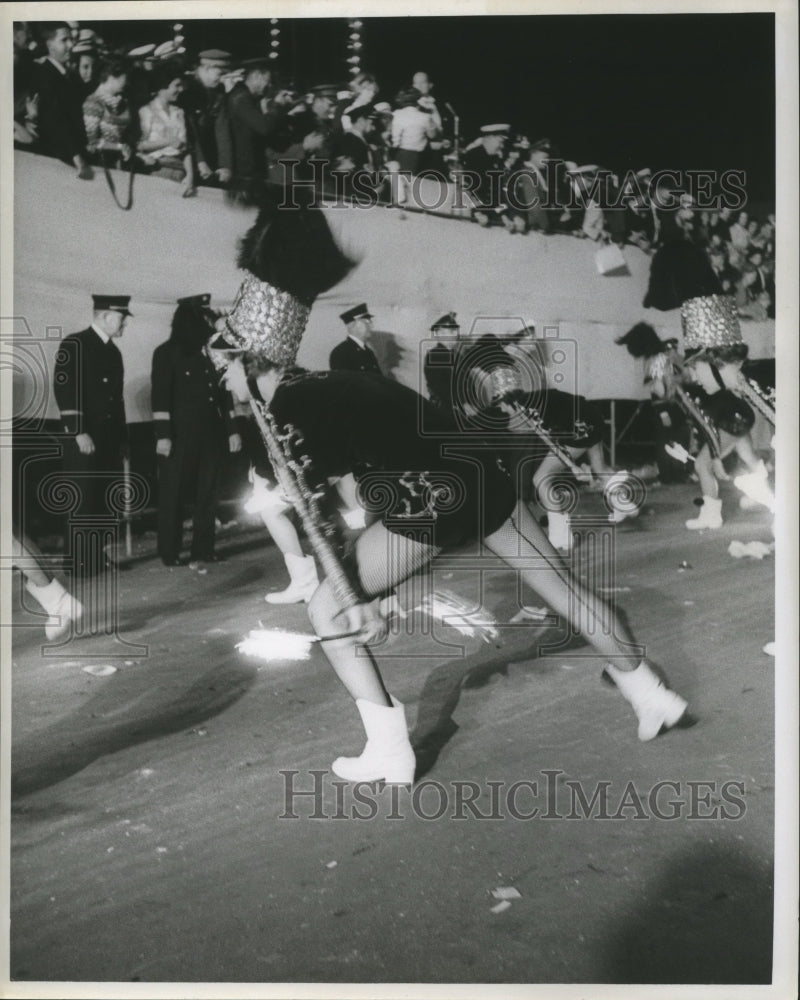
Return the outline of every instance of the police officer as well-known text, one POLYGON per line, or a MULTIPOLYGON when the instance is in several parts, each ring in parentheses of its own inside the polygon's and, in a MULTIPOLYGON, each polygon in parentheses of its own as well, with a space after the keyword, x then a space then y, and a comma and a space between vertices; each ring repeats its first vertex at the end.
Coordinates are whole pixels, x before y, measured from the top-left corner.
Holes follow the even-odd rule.
POLYGON ((348 335, 346 339, 336 346, 330 354, 329 365, 332 370, 346 370, 381 374, 380 366, 374 353, 368 344, 372 331, 372 316, 364 302, 340 314, 340 317, 346 326, 348 335))
POLYGON ((205 349, 206 342, 213 333, 214 314, 209 307, 210 293, 178 298, 169 340, 159 346, 153 354, 151 380, 152 404, 159 472, 158 552, 165 566, 179 566, 183 537, 183 507, 186 500, 194 500, 190 568, 205 572, 207 563, 215 561, 215 511, 220 474, 227 453, 241 450, 241 439, 235 429, 233 408, 229 393, 220 386, 217 373, 205 349))
POLYGON ((430 328, 431 336, 438 339, 438 343, 427 352, 423 365, 423 376, 431 401, 437 405, 451 407, 453 400, 453 379, 460 328, 455 312, 451 311, 437 320, 430 328))
POLYGON ((130 296, 95 294, 93 298, 93 318, 91 327, 65 337, 56 357, 53 388, 66 439, 62 459, 62 467, 66 477, 72 479, 80 497, 77 513, 84 523, 72 537, 76 545, 74 570, 80 575, 91 575, 105 568, 108 557, 97 551, 89 541, 93 518, 101 518, 104 525, 117 513, 108 508, 107 488, 120 476, 123 458, 128 455, 128 439, 123 392, 124 373, 122 355, 113 340, 122 336, 129 314, 130 296))

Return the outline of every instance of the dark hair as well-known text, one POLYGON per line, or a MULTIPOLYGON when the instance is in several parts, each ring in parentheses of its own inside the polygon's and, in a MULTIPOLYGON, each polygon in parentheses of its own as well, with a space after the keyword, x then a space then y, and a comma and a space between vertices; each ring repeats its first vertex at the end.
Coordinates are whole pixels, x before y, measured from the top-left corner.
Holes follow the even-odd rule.
POLYGON ((323 212, 307 201, 310 196, 304 188, 288 189, 284 192, 267 196, 255 223, 242 239, 237 260, 238 267, 248 271, 261 280, 291 294, 309 307, 318 295, 330 289, 345 277, 356 264, 337 245, 323 212))
POLYGON ((721 364, 742 362, 747 359, 749 348, 746 343, 740 342, 733 344, 687 350, 685 354, 687 362, 705 361, 711 364, 721 364))
POLYGON ((212 310, 202 307, 190 302, 183 302, 178 305, 173 315, 171 326, 170 342, 186 354, 198 353, 215 333, 214 322, 215 315, 212 310))
POLYGON ((37 26, 37 31, 42 43, 46 43, 51 38, 62 28, 71 34, 70 26, 65 21, 51 21, 49 22, 43 22, 37 26))
POLYGON ((653 327, 645 322, 640 322, 633 327, 624 335, 615 340, 615 344, 626 347, 630 355, 635 358, 648 358, 660 354, 666 347, 666 343, 661 341, 653 327))
POLYGON ((97 75, 97 82, 102 83, 111 77, 116 78, 127 75, 129 70, 126 62, 118 57, 114 57, 100 64, 97 75))
POLYGON ((176 79, 183 79, 184 72, 182 64, 177 60, 168 60, 162 63, 157 63, 151 72, 150 77, 150 88, 153 93, 157 93, 168 88, 171 83, 176 79))

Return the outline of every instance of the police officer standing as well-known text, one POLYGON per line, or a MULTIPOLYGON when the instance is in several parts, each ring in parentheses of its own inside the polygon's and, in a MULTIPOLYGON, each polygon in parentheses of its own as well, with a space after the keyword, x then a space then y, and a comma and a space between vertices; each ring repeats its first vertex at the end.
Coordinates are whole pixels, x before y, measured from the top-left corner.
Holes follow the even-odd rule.
POLYGON ((351 371, 381 373, 377 358, 368 344, 372 331, 372 317, 366 304, 362 303, 342 313, 340 317, 346 326, 348 335, 346 339, 336 346, 330 354, 329 365, 332 370, 347 370, 351 371))
POLYGON ((186 500, 193 500, 192 540, 189 567, 203 573, 207 571, 206 563, 215 561, 215 511, 220 475, 227 453, 241 450, 241 439, 235 428, 231 396, 220 384, 219 377, 205 349, 209 337, 213 335, 214 313, 209 309, 210 295, 206 293, 179 299, 173 318, 170 338, 155 350, 152 361, 151 396, 159 470, 158 552, 165 566, 179 566, 183 537, 183 508, 186 500))
POLYGON ((108 556, 89 541, 91 530, 110 526, 110 520, 116 513, 109 509, 107 492, 113 481, 120 478, 123 459, 128 455, 128 437, 123 393, 124 373, 122 355, 113 340, 122 336, 129 314, 130 295, 93 295, 93 318, 91 327, 65 337, 56 357, 53 388, 64 432, 67 436, 62 457, 62 467, 66 477, 74 482, 80 501, 76 514, 84 522, 72 535, 71 541, 76 544, 74 571, 81 576, 93 575, 106 567, 108 556))

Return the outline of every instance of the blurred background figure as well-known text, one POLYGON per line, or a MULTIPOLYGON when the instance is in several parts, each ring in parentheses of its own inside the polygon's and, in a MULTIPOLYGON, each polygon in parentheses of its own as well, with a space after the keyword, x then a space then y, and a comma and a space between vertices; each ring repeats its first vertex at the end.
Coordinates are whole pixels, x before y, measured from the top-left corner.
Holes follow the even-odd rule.
POLYGON ((151 397, 159 472, 158 551, 164 566, 179 566, 183 540, 183 513, 186 502, 193 502, 190 568, 205 572, 207 564, 215 562, 215 515, 219 483, 227 454, 241 451, 241 439, 235 427, 232 401, 228 392, 220 385, 218 375, 204 347, 214 332, 214 315, 210 308, 210 295, 205 293, 179 299, 173 318, 170 339, 156 348, 153 356, 151 378, 151 397))

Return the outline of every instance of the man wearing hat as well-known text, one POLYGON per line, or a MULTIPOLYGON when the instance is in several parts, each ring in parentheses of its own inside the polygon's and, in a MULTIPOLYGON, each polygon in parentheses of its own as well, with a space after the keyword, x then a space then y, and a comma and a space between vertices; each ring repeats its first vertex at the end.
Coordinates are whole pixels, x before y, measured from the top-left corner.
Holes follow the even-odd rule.
MULTIPOLYGON (((349 115, 350 126, 338 138, 335 143, 335 168, 337 172, 345 175, 345 194, 349 195, 353 193, 352 179, 355 174, 367 173, 374 177, 378 168, 376 153, 369 141, 369 137, 373 133, 375 125, 375 111, 373 105, 360 105, 351 109, 349 115)), ((368 177, 363 179, 369 181, 368 177)))
MULTIPOLYGON (((62 468, 66 478, 73 480, 80 503, 76 514, 87 521, 84 527, 90 530, 92 517, 108 519, 119 515, 108 507, 106 494, 111 484, 119 478, 128 449, 128 438, 123 393, 124 374, 122 356, 114 341, 122 336, 129 314, 130 295, 95 294, 93 298, 93 318, 89 328, 65 337, 56 356, 53 386, 54 395, 61 417, 61 430, 65 437, 62 459, 62 468)), ((81 546, 76 554, 75 572, 81 575, 90 575, 104 568, 91 559, 87 546, 81 546)))
POLYGON ((151 397, 159 472, 158 553, 165 566, 179 566, 183 538, 183 511, 186 500, 193 500, 192 537, 189 566, 202 572, 207 563, 215 561, 215 512, 220 475, 228 452, 239 452, 241 440, 235 428, 233 406, 229 393, 220 386, 217 373, 204 347, 214 331, 215 315, 210 308, 210 293, 178 298, 169 340, 157 347, 153 355, 151 377, 151 397))
POLYGON ((474 200, 473 217, 480 226, 488 226, 498 220, 511 230, 512 222, 508 215, 503 193, 505 170, 504 150, 510 129, 509 124, 492 124, 481 127, 479 140, 466 151, 464 158, 465 171, 470 177, 471 184, 470 191, 474 200))
POLYGON ((197 173, 202 183, 209 185, 227 185, 231 180, 233 163, 232 142, 224 88, 221 83, 222 73, 230 66, 231 58, 229 53, 216 49, 200 52, 195 72, 188 78, 179 102, 185 113, 190 150, 196 164, 197 173))
POLYGON ((274 97, 266 111, 262 110, 262 98, 273 80, 268 58, 246 60, 240 64, 243 75, 242 79, 234 85, 227 97, 227 106, 231 132, 233 155, 233 187, 246 202, 256 200, 266 174, 266 149, 274 146, 286 119, 286 115, 291 105, 291 97, 287 91, 279 91, 274 97))
POLYGON ((331 351, 329 363, 331 370, 344 370, 382 374, 375 354, 368 345, 372 332, 372 316, 364 302, 342 313, 340 317, 346 326, 348 337, 331 351))
POLYGON ((319 160, 327 162, 332 161, 333 149, 334 118, 339 87, 331 84, 322 84, 312 88, 309 93, 307 107, 298 111, 293 110, 286 120, 288 128, 284 139, 281 159, 319 160))
POLYGON ((452 407, 453 385, 453 377, 459 343, 460 327, 456 317, 456 313, 451 311, 445 314, 434 322, 430 329, 432 337, 439 340, 427 353, 423 363, 423 376, 431 401, 437 405, 448 407, 452 407))

